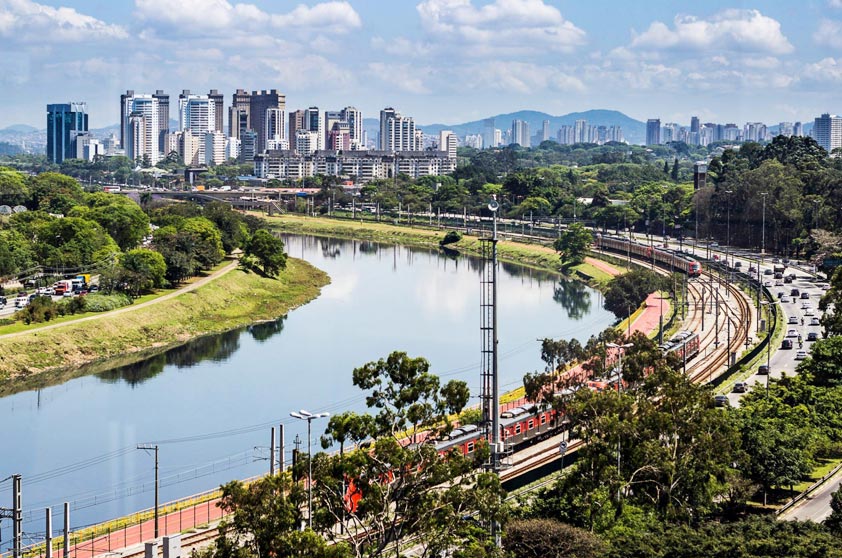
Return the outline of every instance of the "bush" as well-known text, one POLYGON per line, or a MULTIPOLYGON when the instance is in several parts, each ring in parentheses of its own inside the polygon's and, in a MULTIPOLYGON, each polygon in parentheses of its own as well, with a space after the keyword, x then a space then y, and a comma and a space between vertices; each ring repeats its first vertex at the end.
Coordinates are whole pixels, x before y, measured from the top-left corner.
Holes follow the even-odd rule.
POLYGON ((440 242, 440 246, 444 246, 458 242, 462 239, 462 235, 457 231, 448 231, 444 237, 440 242))
POLYGON ((128 306, 132 304, 132 299, 127 295, 122 293, 110 294, 109 295, 96 293, 85 296, 74 300, 80 300, 84 301, 84 307, 85 311, 94 312, 104 312, 114 310, 123 307, 128 306))
POLYGON ((38 296, 33 299, 30 304, 15 313, 13 317, 17 320, 23 321, 26 324, 46 322, 63 314, 60 310, 58 305, 48 296, 38 296))

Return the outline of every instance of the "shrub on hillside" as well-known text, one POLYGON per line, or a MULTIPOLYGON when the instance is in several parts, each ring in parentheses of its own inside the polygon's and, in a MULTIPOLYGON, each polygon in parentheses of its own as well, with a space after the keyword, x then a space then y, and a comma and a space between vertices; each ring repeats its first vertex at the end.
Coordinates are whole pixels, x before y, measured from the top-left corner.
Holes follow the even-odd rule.
POLYGON ((128 306, 132 304, 132 299, 128 295, 123 293, 107 294, 90 294, 77 300, 83 300, 85 311, 94 312, 104 312, 114 310, 123 307, 128 306))

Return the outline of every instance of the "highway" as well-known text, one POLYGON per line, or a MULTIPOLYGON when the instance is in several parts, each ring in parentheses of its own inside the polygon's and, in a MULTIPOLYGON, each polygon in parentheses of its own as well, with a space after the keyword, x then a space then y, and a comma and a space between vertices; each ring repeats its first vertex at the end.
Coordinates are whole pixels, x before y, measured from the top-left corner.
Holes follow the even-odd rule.
POLYGON ((842 470, 840 470, 830 479, 814 492, 797 504, 780 515, 779 519, 821 522, 829 516, 831 512, 830 506, 831 496, 842 484, 842 470))

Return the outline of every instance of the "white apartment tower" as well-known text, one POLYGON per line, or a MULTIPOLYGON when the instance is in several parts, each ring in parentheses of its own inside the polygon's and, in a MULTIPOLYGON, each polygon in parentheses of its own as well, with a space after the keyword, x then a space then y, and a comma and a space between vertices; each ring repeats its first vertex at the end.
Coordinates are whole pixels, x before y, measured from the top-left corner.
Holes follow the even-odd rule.
POLYGON ((199 134, 203 134, 209 131, 216 131, 216 101, 207 95, 197 95, 191 94, 189 90, 184 90, 179 97, 179 129, 182 131, 189 130, 199 134))
POLYGON ((834 149, 842 147, 842 117, 825 113, 815 119, 812 134, 817 143, 829 153, 834 149))
MULTIPOLYGON (((316 150, 323 150, 325 145, 325 124, 321 113, 318 107, 310 107, 304 111, 304 130, 317 134, 316 150)), ((296 136, 296 144, 298 140, 296 136)))
POLYGON ((361 111, 354 107, 349 106, 341 110, 341 120, 349 125, 349 131, 351 143, 351 150, 357 150, 365 148, 363 134, 363 116, 361 111))
POLYGON ((410 117, 405 117, 391 108, 387 108, 381 111, 380 126, 380 137, 379 146, 381 151, 389 151, 393 152, 402 151, 416 151, 420 149, 419 134, 420 130, 416 130, 414 120, 410 117))
POLYGON ((160 129, 158 99, 152 95, 146 94, 134 95, 133 92, 128 92, 133 94, 122 97, 124 104, 121 109, 127 120, 122 124, 123 134, 122 143, 126 151, 126 156, 134 160, 147 159, 151 165, 156 165, 160 158, 159 145, 159 133, 160 129))

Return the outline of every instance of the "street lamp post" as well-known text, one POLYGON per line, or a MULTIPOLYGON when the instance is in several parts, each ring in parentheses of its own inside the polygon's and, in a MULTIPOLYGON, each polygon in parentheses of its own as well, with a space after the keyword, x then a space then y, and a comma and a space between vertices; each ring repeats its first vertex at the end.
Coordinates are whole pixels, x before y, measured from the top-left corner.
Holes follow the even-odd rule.
POLYGON ((307 441, 308 449, 308 526, 312 531, 312 466, 311 443, 311 422, 316 419, 328 417, 329 413, 325 412, 313 414, 303 409, 297 412, 291 412, 290 416, 294 418, 307 421, 307 425, 308 437, 307 441))
POLYGON ((729 262, 731 252, 730 241, 730 223, 731 201, 731 194, 734 192, 730 190, 726 190, 725 194, 728 194, 728 209, 727 214, 726 245, 726 267, 731 265, 729 262))
MULTIPOLYGON (((766 383, 766 396, 768 399, 769 391, 769 376, 771 375, 770 362, 771 351, 772 335, 773 331, 771 327, 767 323, 767 360, 766 364, 767 368, 766 383)), ((781 303, 776 300, 774 301, 763 301, 760 303, 764 306, 769 307, 772 305, 778 305, 781 303)), ((777 310, 774 311, 777 313, 777 310)))
MULTIPOLYGON (((762 221, 762 234, 761 257, 761 265, 763 262, 763 258, 765 254, 765 224, 766 202, 766 197, 768 194, 768 192, 761 192, 763 202, 762 221)), ((758 270, 759 273, 759 267, 758 270)))

